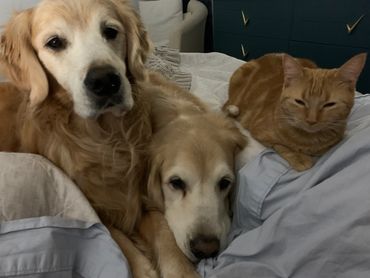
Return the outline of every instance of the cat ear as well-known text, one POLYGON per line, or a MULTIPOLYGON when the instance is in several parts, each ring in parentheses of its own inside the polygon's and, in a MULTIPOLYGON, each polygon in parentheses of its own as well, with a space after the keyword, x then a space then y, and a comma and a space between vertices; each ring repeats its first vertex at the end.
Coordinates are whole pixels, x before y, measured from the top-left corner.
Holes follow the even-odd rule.
POLYGON ((303 74, 303 67, 296 60, 296 59, 291 56, 287 54, 283 54, 282 59, 284 75, 284 86, 286 87, 290 86, 290 85, 292 81, 300 78, 303 74))
POLYGON ((354 88, 355 86, 357 81, 362 71, 366 61, 367 55, 366 53, 362 53, 353 57, 349 60, 343 65, 339 68, 339 76, 342 81, 349 82, 354 88))

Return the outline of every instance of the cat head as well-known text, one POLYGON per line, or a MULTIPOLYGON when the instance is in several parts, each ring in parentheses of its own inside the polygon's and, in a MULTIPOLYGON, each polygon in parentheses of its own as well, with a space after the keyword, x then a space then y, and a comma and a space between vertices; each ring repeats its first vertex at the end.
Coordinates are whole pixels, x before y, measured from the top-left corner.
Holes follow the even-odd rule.
POLYGON ((282 63, 284 75, 284 83, 280 101, 281 103, 279 112, 281 120, 290 125, 312 133, 328 129, 333 130, 341 130, 346 125, 346 121, 354 102, 354 95, 357 81, 366 61, 366 52, 353 57, 339 68, 333 69, 309 68, 302 66, 299 61, 288 55, 284 54, 282 58, 282 63))

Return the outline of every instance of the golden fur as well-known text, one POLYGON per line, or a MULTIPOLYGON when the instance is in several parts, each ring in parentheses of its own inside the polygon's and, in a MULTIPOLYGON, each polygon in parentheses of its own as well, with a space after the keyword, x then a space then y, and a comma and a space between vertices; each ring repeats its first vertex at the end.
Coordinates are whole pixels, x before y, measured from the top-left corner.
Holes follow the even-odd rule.
MULTIPOLYGON (((62 87, 43 69, 32 47, 32 35, 38 31, 31 28, 32 23, 37 26, 37 21, 32 18, 34 10, 28 10, 13 17, 3 32, 1 39, 1 63, 13 84, 23 91, 23 95, 14 91, 12 96, 8 91, 9 85, 3 85, 0 97, 1 106, 13 106, 11 111, 4 111, 0 113, 11 113, 1 119, 14 119, 17 133, 13 140, 13 148, 0 146, 1 151, 13 150, 41 154, 63 169, 80 187, 106 224, 113 225, 130 234, 140 216, 140 188, 145 182, 145 165, 141 164, 144 154, 144 147, 149 141, 151 134, 151 126, 148 115, 149 111, 148 105, 140 94, 140 84, 132 87, 136 106, 123 117, 115 117, 107 112, 98 119, 84 119, 74 113, 71 99, 62 87)), ((125 1, 107 1, 120 12, 128 29, 138 33, 128 34, 128 44, 135 44, 128 56, 130 73, 133 77, 136 84, 145 80, 144 58, 149 49, 149 42, 141 43, 147 39, 144 30, 136 15, 125 3, 125 1)), ((0 130, 0 141, 9 140, 7 132, 0 130)), ((61 13, 48 15, 56 17, 65 15, 61 13)))
POLYGON ((314 157, 322 154, 343 138, 347 118, 353 105, 355 86, 366 59, 366 54, 361 54, 354 57, 338 69, 327 70, 318 68, 310 61, 303 59, 295 59, 288 55, 269 54, 243 65, 231 76, 229 91, 229 99, 223 108, 234 114, 238 114, 237 118, 243 126, 249 130, 254 137, 266 146, 272 147, 297 170, 301 171, 312 167, 314 157))
MULTIPOLYGON (((77 184, 96 210, 104 223, 109 227, 112 235, 127 257, 135 277, 158 277, 158 273, 127 236, 135 239, 137 228, 153 250, 147 250, 155 255, 155 260, 163 277, 198 277, 194 267, 177 246, 175 239, 162 214, 164 206, 152 192, 161 188, 149 186, 149 193, 146 187, 148 164, 148 159, 154 157, 155 149, 151 148, 151 154, 146 153, 154 130, 158 131, 174 118, 181 114, 194 114, 201 117, 209 112, 199 100, 153 73, 149 80, 144 64, 150 48, 146 33, 138 17, 126 0, 80 0, 43 0, 41 9, 36 8, 24 11, 14 16, 5 27, 0 44, 0 66, 12 83, 0 83, 0 151, 11 151, 33 153, 43 155, 67 173, 77 184), (85 118, 76 113, 73 99, 69 91, 64 88, 41 60, 39 50, 45 46, 40 44, 38 34, 43 31, 43 27, 58 19, 62 18, 84 30, 93 9, 102 7, 116 16, 124 27, 125 37, 123 53, 134 101, 133 108, 119 116, 106 112, 91 118, 85 118), (147 193, 152 200, 146 202, 151 205, 142 220, 142 196, 147 193)), ((220 141, 225 152, 230 152, 227 163, 232 164, 231 159, 235 145, 244 145, 244 140, 230 122, 219 116, 210 116, 209 123, 216 128, 226 128, 217 132, 225 138, 220 141)), ((158 169, 154 162, 151 169, 158 169)), ((211 127, 202 126, 211 132, 211 127)))
POLYGON ((208 204, 208 199, 213 191, 221 198, 216 203, 221 204, 217 213, 225 213, 224 219, 219 219, 219 223, 210 223, 201 232, 206 234, 213 232, 212 225, 229 226, 223 222, 229 219, 229 201, 228 197, 231 187, 223 192, 217 191, 217 182, 226 173, 234 183, 235 177, 233 177, 235 156, 246 144, 246 139, 240 132, 232 120, 221 114, 210 111, 199 99, 175 85, 163 79, 158 74, 150 74, 150 81, 158 86, 159 91, 155 94, 148 96, 152 104, 153 126, 153 138, 150 147, 150 156, 151 166, 147 188, 147 210, 140 228, 141 235, 150 244, 160 270, 163 277, 191 277, 192 270, 182 258, 181 249, 190 259, 194 259, 186 248, 179 249, 179 245, 183 247, 179 241, 176 232, 174 237, 168 226, 174 231, 176 227, 172 226, 173 222, 185 222, 186 218, 190 218, 198 215, 204 221, 208 216, 203 216, 199 206, 191 202, 191 191, 199 190, 198 196, 205 212, 208 204), (193 184, 188 184, 189 190, 182 193, 177 190, 171 189, 167 180, 170 173, 175 166, 179 171, 186 170, 191 172, 190 176, 182 176, 178 171, 176 175, 186 180, 191 180, 193 184), (184 197, 179 206, 183 214, 175 212, 170 199, 177 198, 184 193, 184 197), (180 258, 173 264, 167 264, 174 257, 180 258), (170 212, 175 213, 175 219, 168 219, 170 212), (168 224, 161 217, 162 212, 167 216, 168 224), (218 172, 219 166, 226 166, 218 172), (155 233, 149 232, 154 229, 155 233))

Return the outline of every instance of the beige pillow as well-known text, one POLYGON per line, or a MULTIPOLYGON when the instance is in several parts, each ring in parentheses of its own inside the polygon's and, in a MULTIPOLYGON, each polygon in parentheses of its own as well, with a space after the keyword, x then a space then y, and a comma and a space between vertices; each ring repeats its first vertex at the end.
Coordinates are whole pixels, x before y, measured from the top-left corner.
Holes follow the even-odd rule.
POLYGON ((149 36, 154 43, 158 45, 162 45, 168 43, 169 36, 174 29, 182 23, 183 19, 182 0, 159 0, 155 1, 139 1, 139 8, 142 19, 147 29, 149 36))

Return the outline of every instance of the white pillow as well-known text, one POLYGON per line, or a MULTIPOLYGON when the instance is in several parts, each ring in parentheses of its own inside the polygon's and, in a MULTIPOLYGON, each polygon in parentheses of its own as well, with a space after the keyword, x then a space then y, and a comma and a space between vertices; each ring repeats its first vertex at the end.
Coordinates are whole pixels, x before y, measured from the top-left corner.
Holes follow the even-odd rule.
POLYGON ((139 9, 139 0, 131 0, 132 4, 137 11, 138 13, 139 9))
POLYGON ((139 8, 142 19, 147 29, 149 36, 154 43, 159 44, 164 44, 168 42, 169 36, 174 29, 182 23, 183 19, 182 0, 170 0, 144 1, 144 0, 139 2, 139 8))

